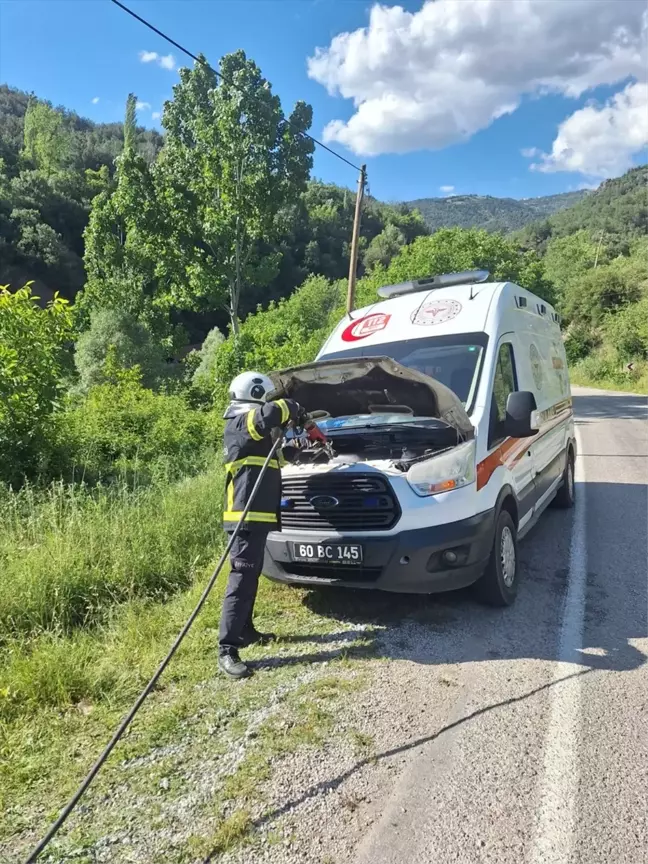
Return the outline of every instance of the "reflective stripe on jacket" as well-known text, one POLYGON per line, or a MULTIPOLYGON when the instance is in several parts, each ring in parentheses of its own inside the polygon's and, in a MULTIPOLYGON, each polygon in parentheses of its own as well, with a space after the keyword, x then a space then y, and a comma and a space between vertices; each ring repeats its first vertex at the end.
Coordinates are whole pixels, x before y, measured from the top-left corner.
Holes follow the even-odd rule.
MULTIPOLYGON (((239 521, 255 485, 262 467, 272 447, 272 430, 286 425, 291 419, 295 419, 299 410, 297 404, 291 400, 280 400, 269 402, 227 419, 224 432, 224 440, 226 455, 226 477, 223 521, 225 530, 233 530, 239 521)), ((281 479, 280 468, 285 461, 279 453, 270 463, 242 527, 248 529, 253 525, 264 524, 270 529, 280 526, 281 479)))

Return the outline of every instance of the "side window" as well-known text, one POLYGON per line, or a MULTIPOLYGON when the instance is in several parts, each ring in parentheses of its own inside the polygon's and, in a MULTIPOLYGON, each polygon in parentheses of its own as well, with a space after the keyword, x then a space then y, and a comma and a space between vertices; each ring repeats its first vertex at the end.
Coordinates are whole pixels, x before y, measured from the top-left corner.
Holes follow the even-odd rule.
POLYGON ((514 354, 513 347, 510 343, 505 343, 500 346, 494 377, 489 430, 489 449, 504 438, 504 423, 506 416, 506 405, 509 394, 517 389, 514 354))

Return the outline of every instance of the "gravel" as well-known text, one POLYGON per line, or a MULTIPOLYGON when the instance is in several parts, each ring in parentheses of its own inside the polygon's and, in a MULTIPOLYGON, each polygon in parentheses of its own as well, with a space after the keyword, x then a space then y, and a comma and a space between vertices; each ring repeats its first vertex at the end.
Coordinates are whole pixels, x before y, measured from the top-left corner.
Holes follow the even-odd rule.
POLYGON ((430 699, 459 686, 456 678, 432 665, 421 665, 420 659, 435 656, 436 631, 428 624, 406 621, 378 635, 378 658, 367 663, 371 671, 369 685, 345 700, 334 731, 323 748, 304 748, 274 762, 272 779, 265 786, 263 811, 257 815, 253 840, 257 851, 252 855, 248 846, 218 857, 219 864, 246 864, 257 859, 270 864, 340 864, 349 861, 358 842, 382 811, 382 803, 405 764, 409 761, 415 742, 430 732, 426 708, 430 699))

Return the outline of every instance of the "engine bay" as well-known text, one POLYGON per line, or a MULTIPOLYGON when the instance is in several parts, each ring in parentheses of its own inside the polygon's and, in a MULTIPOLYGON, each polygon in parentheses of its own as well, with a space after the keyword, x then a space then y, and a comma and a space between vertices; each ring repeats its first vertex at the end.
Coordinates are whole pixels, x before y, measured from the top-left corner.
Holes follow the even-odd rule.
POLYGON ((287 445, 296 452, 290 454, 289 461, 294 464, 351 464, 379 460, 390 460, 398 470, 407 471, 411 465, 454 447, 462 440, 454 428, 437 419, 409 419, 404 422, 375 423, 371 417, 363 425, 362 418, 353 418, 353 425, 343 425, 345 421, 319 421, 327 439, 327 444, 312 443, 304 436, 295 436, 287 445))

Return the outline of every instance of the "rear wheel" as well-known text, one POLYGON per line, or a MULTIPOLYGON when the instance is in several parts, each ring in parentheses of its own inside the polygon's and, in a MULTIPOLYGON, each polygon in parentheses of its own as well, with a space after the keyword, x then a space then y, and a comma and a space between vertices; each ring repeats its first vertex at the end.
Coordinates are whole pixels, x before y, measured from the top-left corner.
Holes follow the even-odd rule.
POLYGON ((557 508, 564 509, 570 509, 574 506, 575 500, 575 471, 574 456, 571 448, 568 453, 567 461, 563 476, 562 483, 554 499, 554 504, 557 508))
POLYGON ((484 602, 494 606, 509 606, 514 602, 518 588, 518 563, 517 530, 511 514, 507 510, 503 510, 498 514, 493 545, 487 567, 476 586, 480 599, 484 602))

